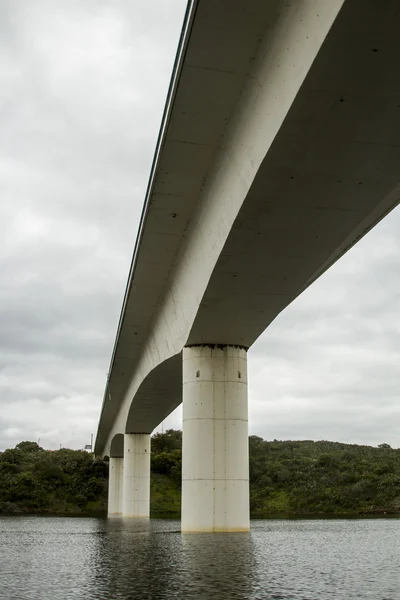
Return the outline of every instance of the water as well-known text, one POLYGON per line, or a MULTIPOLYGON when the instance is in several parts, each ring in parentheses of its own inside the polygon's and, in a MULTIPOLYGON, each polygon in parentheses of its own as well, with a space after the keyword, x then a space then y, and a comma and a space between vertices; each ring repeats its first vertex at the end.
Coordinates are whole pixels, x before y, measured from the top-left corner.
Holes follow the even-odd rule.
POLYGON ((84 600, 223 599, 340 600, 400 600, 400 520, 392 519, 334 520, 272 520, 252 522, 251 534, 195 534, 181 535, 179 521, 153 520, 149 522, 80 518, 20 517, 0 517, 0 598, 10 600, 84 600))

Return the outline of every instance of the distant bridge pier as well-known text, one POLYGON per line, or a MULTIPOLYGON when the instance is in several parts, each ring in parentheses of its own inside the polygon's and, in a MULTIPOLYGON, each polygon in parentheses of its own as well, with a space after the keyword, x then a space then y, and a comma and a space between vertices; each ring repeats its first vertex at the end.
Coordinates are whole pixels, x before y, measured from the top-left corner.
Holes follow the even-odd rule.
POLYGON ((151 456, 150 452, 151 442, 150 434, 142 434, 128 433, 124 435, 124 450, 123 483, 122 506, 122 517, 133 517, 148 518, 150 515, 150 462, 151 456))
POLYGON ((182 465, 182 532, 229 532, 249 530, 249 476, 247 366, 247 350, 241 347, 228 345, 203 344, 185 347, 183 351, 183 442, 182 465))
POLYGON ((108 499, 108 516, 121 516, 122 514, 123 477, 123 465, 124 459, 121 457, 110 457, 109 464, 109 476, 108 499))

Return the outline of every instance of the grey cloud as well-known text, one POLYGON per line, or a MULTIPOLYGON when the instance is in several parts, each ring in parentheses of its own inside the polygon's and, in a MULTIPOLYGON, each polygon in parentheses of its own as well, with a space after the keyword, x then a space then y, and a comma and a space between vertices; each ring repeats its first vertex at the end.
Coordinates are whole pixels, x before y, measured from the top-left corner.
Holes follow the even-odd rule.
POLYGON ((81 447, 96 426, 137 227, 186 1, 176 0, 168 3, 112 1, 64 2, 10 0, 2 5, 0 48, 0 120, 2 131, 0 143, 0 181, 2 197, 0 208, 0 333, 0 448, 17 443, 20 439, 40 437, 45 447, 57 447, 59 443, 81 447))
POLYGON ((400 437, 400 399, 399 386, 400 330, 398 319, 400 304, 400 272, 398 268, 400 213, 398 208, 382 222, 280 315, 250 351, 251 399, 250 406, 251 428, 261 436, 267 428, 269 438, 322 438, 358 443, 378 443, 385 441, 398 448, 400 437))

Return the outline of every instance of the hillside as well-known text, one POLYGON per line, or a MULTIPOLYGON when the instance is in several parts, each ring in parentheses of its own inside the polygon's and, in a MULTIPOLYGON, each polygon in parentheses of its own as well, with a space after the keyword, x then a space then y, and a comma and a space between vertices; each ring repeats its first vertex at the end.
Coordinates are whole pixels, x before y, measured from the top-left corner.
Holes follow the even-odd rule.
MULTIPOLYGON (((400 513, 400 451, 383 444, 379 448, 322 441, 266 441, 256 436, 249 437, 250 464, 250 496, 252 517, 261 517, 269 515, 363 514, 400 513)), ((94 460, 90 454, 74 450, 45 451, 33 442, 21 442, 17 447, 0 453, 0 512, 28 512, 85 513, 106 511, 108 461, 94 460)), ((151 516, 180 516, 181 432, 170 430, 163 434, 155 434, 152 439, 151 516)))
POLYGON ((253 516, 279 512, 299 514, 322 513, 331 514, 400 512, 400 450, 394 450, 384 443, 378 448, 324 441, 279 441, 267 442, 255 436, 250 436, 249 441, 250 454, 251 510, 253 516))

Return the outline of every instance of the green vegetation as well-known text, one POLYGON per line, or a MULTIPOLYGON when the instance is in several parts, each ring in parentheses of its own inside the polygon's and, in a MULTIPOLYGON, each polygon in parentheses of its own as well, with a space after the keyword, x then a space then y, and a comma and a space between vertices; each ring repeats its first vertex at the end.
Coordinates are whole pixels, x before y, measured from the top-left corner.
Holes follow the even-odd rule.
POLYGON ((93 456, 86 452, 63 449, 56 451, 48 451, 41 448, 34 442, 20 442, 14 449, 8 449, 0 454, 0 512, 38 512, 75 513, 92 511, 97 512, 106 510, 106 501, 108 466, 106 462, 99 460, 93 460, 93 456))
POLYGON ((181 481, 182 459, 182 431, 168 430, 164 434, 158 433, 152 436, 151 451, 151 515, 155 517, 180 517, 181 499, 181 481))
POLYGON ((386 443, 377 448, 323 441, 279 441, 267 442, 256 436, 249 437, 250 462, 250 499, 252 516, 262 516, 272 513, 303 514, 359 514, 400 513, 400 450, 391 449, 386 443))
MULTIPOLYGON (((249 436, 250 462, 250 496, 252 516, 316 514, 365 514, 400 513, 400 452, 383 443, 377 448, 323 441, 279 441, 267 442, 256 436, 249 436)), ((0 453, 0 512, 51 512, 66 513, 106 512, 108 462, 94 459, 87 452, 71 450, 45 451, 33 442, 21 442, 17 447, 0 453)), ((169 430, 164 433, 155 434, 152 439, 151 514, 158 517, 180 516, 181 450, 182 440, 181 431, 169 430)))

